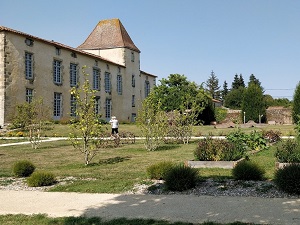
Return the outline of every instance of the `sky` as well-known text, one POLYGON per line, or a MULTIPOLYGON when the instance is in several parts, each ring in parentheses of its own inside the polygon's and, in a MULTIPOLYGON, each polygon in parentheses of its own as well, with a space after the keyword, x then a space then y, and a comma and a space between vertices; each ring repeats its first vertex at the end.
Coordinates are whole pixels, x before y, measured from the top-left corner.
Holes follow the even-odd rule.
POLYGON ((250 75, 254 74, 265 90, 265 94, 269 94, 275 98, 285 98, 292 99, 296 87, 300 80, 300 0, 294 0, 83 0, 32 0, 28 1, 18 0, 0 0, 0 26, 4 26, 48 40, 53 40, 72 47, 77 47, 84 42, 100 20, 119 18, 135 44, 141 51, 141 70, 157 76, 157 85, 162 78, 167 78, 171 74, 182 74, 190 81, 200 84, 207 81, 213 70, 222 89, 225 80, 230 88, 235 74, 242 75, 247 86, 250 75))

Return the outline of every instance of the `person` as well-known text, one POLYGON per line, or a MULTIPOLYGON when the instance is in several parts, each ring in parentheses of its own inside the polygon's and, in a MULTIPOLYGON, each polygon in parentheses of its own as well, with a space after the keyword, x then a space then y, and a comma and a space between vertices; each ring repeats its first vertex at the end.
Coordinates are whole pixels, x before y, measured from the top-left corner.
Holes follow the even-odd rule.
POLYGON ((116 117, 114 116, 112 116, 111 120, 109 122, 111 125, 112 130, 111 131, 111 136, 115 135, 114 134, 118 135, 118 131, 119 123, 116 117))

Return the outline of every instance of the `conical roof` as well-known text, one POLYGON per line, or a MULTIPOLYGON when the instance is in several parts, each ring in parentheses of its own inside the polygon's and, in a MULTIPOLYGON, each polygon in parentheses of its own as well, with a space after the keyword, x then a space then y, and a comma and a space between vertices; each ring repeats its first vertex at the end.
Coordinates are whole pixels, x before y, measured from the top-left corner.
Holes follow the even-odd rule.
POLYGON ((122 24, 119 19, 111 19, 107 20, 104 20, 100 21, 85 41, 84 43, 79 46, 78 45, 78 49, 84 50, 107 49, 123 47, 136 51, 140 53, 140 51, 134 44, 126 30, 122 24))

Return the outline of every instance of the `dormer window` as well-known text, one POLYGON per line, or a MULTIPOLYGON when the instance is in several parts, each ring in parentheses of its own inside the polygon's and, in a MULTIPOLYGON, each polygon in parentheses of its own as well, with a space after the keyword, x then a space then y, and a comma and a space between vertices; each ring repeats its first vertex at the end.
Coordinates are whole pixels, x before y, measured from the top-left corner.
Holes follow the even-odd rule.
POLYGON ((29 46, 33 46, 34 41, 32 39, 28 38, 26 38, 25 41, 26 45, 29 46))

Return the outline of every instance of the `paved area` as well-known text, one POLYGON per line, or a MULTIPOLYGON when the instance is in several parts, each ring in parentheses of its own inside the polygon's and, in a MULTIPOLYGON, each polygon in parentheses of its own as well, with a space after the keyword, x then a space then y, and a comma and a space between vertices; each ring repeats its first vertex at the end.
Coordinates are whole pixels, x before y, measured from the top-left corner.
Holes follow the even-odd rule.
POLYGON ((234 197, 193 196, 189 195, 142 195, 102 194, 72 193, 29 191, 12 191, 0 190, 0 214, 47 214, 51 217, 79 216, 94 217, 100 217, 104 219, 110 219, 122 217, 131 218, 144 218, 161 219, 175 222, 179 221, 197 223, 201 223, 207 221, 211 221, 223 223, 236 221, 266 224, 296 225, 300 224, 300 199, 274 198, 234 197))

